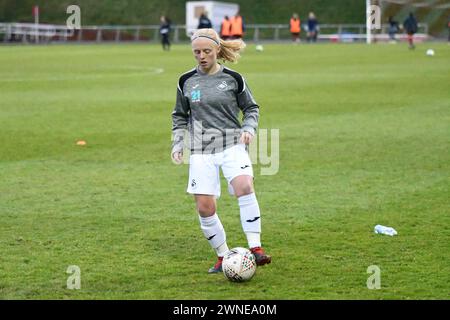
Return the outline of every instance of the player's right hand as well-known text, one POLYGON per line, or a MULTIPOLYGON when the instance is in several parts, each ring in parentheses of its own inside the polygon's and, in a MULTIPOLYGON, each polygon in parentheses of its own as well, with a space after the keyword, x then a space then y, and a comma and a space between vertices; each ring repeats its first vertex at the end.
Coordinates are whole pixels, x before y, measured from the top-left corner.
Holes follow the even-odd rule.
POLYGON ((171 157, 174 164, 179 165, 183 163, 183 152, 174 152, 171 157))

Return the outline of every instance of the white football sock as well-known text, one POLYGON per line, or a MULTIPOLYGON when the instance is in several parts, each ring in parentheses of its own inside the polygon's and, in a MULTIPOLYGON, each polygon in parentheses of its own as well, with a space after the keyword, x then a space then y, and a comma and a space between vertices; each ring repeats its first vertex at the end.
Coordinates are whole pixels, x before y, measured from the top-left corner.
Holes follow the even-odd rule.
POLYGON ((219 257, 223 256, 228 250, 228 247, 226 243, 226 235, 222 224, 217 214, 215 214, 209 217, 203 217, 199 216, 201 228, 206 238, 219 257))
POLYGON ((257 247, 261 246, 260 236, 261 232, 261 219, 259 206, 256 197, 255 193, 250 193, 252 194, 245 195, 238 198, 240 209, 240 214, 242 227, 247 237, 248 244, 250 248, 257 247))
POLYGON ((249 248, 261 247, 260 233, 248 232, 246 232, 247 241, 248 241, 249 248))
POLYGON ((218 257, 223 257, 228 250, 229 252, 229 249, 226 242, 225 242, 217 248, 215 250, 218 257))

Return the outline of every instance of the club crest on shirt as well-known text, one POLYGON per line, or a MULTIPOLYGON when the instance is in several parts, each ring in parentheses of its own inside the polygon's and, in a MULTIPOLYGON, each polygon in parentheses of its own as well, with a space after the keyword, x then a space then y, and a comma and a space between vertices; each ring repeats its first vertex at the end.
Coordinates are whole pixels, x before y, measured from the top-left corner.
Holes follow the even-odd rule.
POLYGON ((201 98, 201 94, 200 90, 194 90, 192 91, 191 92, 191 100, 193 103, 196 102, 200 102, 201 98))
POLYGON ((227 89, 228 85, 226 82, 227 81, 222 81, 221 83, 217 85, 217 89, 221 91, 225 91, 227 89))

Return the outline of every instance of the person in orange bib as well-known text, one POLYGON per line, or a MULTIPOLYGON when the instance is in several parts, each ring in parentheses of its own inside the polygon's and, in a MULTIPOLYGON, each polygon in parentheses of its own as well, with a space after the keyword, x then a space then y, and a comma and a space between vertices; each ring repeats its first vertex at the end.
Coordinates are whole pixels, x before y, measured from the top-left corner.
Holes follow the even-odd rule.
POLYGON ((231 36, 231 22, 228 16, 225 16, 222 22, 221 26, 221 30, 220 35, 223 40, 226 40, 230 38, 231 36))
POLYGON ((292 41, 296 43, 300 42, 300 38, 299 38, 301 30, 301 22, 297 13, 294 13, 291 18, 290 21, 290 30, 292 37, 292 41))
POLYGON ((245 31, 245 28, 242 17, 238 11, 235 16, 230 20, 231 22, 231 38, 234 39, 242 39, 245 31))

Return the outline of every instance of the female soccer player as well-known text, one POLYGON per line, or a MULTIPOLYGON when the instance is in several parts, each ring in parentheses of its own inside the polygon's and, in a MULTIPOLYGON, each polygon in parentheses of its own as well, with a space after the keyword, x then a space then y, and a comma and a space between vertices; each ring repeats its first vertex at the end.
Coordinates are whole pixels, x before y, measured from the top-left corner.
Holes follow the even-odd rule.
POLYGON ((220 186, 219 167, 228 181, 229 192, 237 197, 240 210, 241 223, 250 249, 255 256, 257 265, 263 265, 271 262, 271 257, 265 253, 261 246, 261 219, 259 206, 254 192, 252 165, 246 147, 252 140, 257 128, 259 116, 259 109, 243 77, 238 73, 219 64, 218 60, 234 62, 240 57, 239 53, 245 46, 243 40, 223 41, 214 29, 199 29, 191 37, 193 54, 198 63, 197 67, 181 75, 178 83, 176 103, 172 116, 172 124, 173 142, 171 156, 176 165, 183 163, 184 136, 185 130, 189 130, 190 146, 188 192, 194 195, 202 231, 219 258, 214 266, 209 269, 209 273, 217 273, 222 271, 222 258, 228 250, 225 232, 216 210, 216 200, 220 195, 220 186), (243 112, 243 122, 239 121, 239 111, 243 112))

